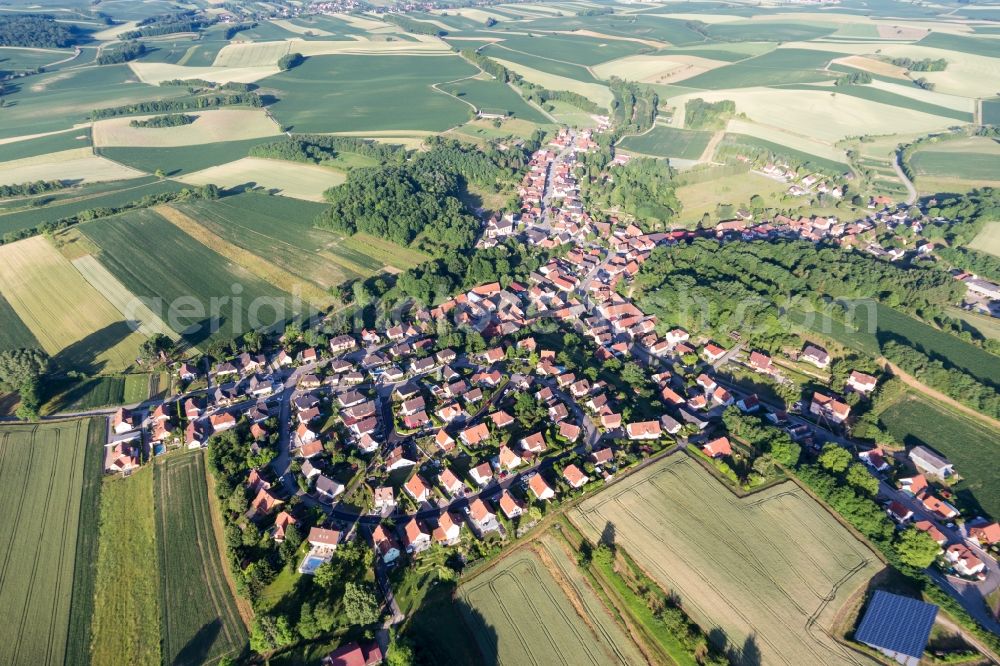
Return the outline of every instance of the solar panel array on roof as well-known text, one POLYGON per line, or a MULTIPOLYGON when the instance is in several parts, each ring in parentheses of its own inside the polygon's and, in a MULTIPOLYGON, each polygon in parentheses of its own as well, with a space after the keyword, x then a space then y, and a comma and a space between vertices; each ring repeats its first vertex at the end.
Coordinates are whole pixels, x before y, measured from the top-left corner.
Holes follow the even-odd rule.
POLYGON ((878 590, 871 599, 864 616, 855 634, 855 640, 880 648, 896 652, 919 659, 923 655, 936 615, 938 607, 918 600, 878 590))

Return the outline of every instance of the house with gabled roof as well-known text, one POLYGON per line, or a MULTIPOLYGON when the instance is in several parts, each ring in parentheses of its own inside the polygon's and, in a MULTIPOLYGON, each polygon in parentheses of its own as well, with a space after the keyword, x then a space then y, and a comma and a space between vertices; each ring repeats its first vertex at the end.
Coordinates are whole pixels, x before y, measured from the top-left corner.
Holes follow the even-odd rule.
POLYGON ((498 530, 499 524, 496 519, 495 513, 491 511, 484 501, 477 497, 470 502, 469 509, 469 518, 473 525, 482 533, 498 530))
POLYGON ((404 485, 404 489, 417 503, 428 501, 430 494, 430 489, 423 481, 418 474, 414 474, 404 485))
POLYGON ((918 471, 942 479, 946 479, 954 474, 954 466, 945 458, 941 456, 924 446, 915 446, 910 450, 908 455, 911 460, 918 471))
POLYGON ((572 488, 577 489, 588 483, 589 479, 575 464, 570 464, 565 467, 562 474, 562 475, 572 488))
POLYGON ((462 442, 467 446, 476 446, 489 439, 490 435, 488 427, 485 423, 480 423, 476 425, 465 429, 459 435, 462 442))
POLYGON ((527 452, 534 453, 539 453, 543 451, 547 448, 544 436, 541 432, 537 432, 521 439, 519 443, 522 449, 527 452))
POLYGON ((421 552, 431 545, 431 536, 426 530, 424 526, 415 517, 411 516, 402 526, 402 542, 407 552, 414 554, 421 552))
POLYGON ((857 392, 864 394, 874 391, 877 385, 877 378, 873 376, 853 370, 847 380, 847 386, 857 392))
POLYGON ((726 457, 732 455, 732 450, 730 442, 727 437, 719 437, 707 443, 701 450, 709 457, 714 458, 726 457))
POLYGON ((662 434, 659 421, 647 421, 645 422, 639 422, 629 423, 626 427, 626 432, 630 440, 654 440, 659 438, 662 434))
POLYGON ((469 474, 477 485, 484 486, 488 484, 492 481, 494 476, 492 468, 489 462, 484 462, 469 470, 469 474))
POLYGON ((499 466, 502 470, 510 471, 521 465, 523 461, 521 457, 515 453, 512 449, 505 445, 500 447, 498 458, 499 466))
POLYGON ((329 478, 321 473, 316 479, 315 486, 315 490, 320 501, 329 502, 333 502, 345 489, 344 485, 334 480, 329 478))
POLYGON ((284 503, 267 489, 261 488, 258 492, 255 498, 251 501, 248 513, 248 517, 253 518, 257 516, 269 514, 274 508, 284 503))
POLYGON ((455 445, 455 440, 443 429, 439 429, 435 435, 434 442, 438 449, 446 453, 454 449, 455 445))
POLYGON ((451 546, 459 542, 461 531, 461 525, 454 521, 450 513, 447 510, 442 513, 438 519, 438 525, 433 531, 432 535, 435 543, 444 546, 451 546))
POLYGON ((282 511, 277 516, 272 531, 272 538, 279 543, 284 541, 287 528, 296 524, 297 522, 291 514, 286 511, 282 511))
POLYGON ((444 468, 438 477, 438 481, 441 486, 450 497, 455 497, 464 495, 466 488, 465 484, 448 468, 444 468))

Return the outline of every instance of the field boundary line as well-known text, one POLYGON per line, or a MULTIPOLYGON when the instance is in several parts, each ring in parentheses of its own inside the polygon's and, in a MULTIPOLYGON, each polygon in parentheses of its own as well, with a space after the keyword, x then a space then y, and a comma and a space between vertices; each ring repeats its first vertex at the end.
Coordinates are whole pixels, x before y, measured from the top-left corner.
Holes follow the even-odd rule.
POLYGON ((886 363, 895 376, 902 380, 906 385, 927 397, 953 410, 983 422, 990 427, 1000 431, 1000 421, 963 404, 941 392, 928 386, 887 359, 879 359, 886 363))
MULTIPOLYGON (((224 552, 224 536, 222 526, 219 521, 217 511, 222 509, 218 506, 218 500, 215 495, 215 481, 207 464, 203 466, 205 473, 210 516, 218 553, 220 558, 224 552)), ((244 625, 249 631, 254 615, 253 611, 245 599, 238 594, 228 563, 223 561, 222 566, 223 573, 232 596, 236 604, 237 610, 244 625)))

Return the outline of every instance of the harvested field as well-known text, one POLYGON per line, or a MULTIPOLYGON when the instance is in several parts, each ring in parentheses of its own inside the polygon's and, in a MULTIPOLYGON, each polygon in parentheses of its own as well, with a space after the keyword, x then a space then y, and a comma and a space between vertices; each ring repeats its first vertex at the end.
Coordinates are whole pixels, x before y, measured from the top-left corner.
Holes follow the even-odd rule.
POLYGON ((104 480, 101 495, 99 543, 96 572, 93 632, 90 653, 93 664, 127 663, 136 666, 157 666, 161 665, 159 624, 160 620, 158 570, 149 571, 157 560, 156 534, 154 520, 153 471, 146 467, 126 478, 108 478, 104 480), (131 581, 128 585, 120 584, 122 580, 131 581))
POLYGON ((277 190, 276 194, 318 202, 323 201, 323 193, 326 189, 341 184, 347 179, 343 172, 323 166, 269 159, 247 157, 240 160, 184 175, 178 180, 194 185, 215 184, 223 188, 232 188, 236 186, 251 184, 270 190, 277 190))
POLYGON ((651 577, 677 596, 684 610, 705 629, 721 628, 737 658, 735 664, 874 664, 873 660, 841 645, 829 633, 841 604, 882 568, 878 558, 794 483, 785 483, 741 499, 736 497, 691 458, 677 453, 580 504, 569 516, 592 542, 611 535, 651 577))
POLYGON ((610 617, 566 553, 552 540, 533 549, 527 546, 508 556, 491 568, 460 586, 458 594, 465 603, 460 609, 483 655, 483 663, 522 664, 541 664, 550 663, 606 665, 611 664, 631 665, 643 662, 640 652, 610 617))
POLYGON ((730 63, 692 55, 635 55, 593 66, 592 69, 597 76, 603 79, 608 79, 613 75, 626 80, 653 83, 676 83, 730 63))
POLYGON ((226 655, 235 658, 245 649, 247 634, 225 576, 224 565, 214 537, 207 486, 203 451, 185 452, 156 459, 153 470, 160 587, 161 637, 164 663, 212 662, 226 655))
POLYGON ((766 125, 733 118, 729 123, 727 128, 729 133, 734 136, 744 135, 760 140, 759 143, 768 144, 777 144, 777 148, 786 147, 789 154, 804 158, 813 156, 830 164, 830 168, 847 169, 847 158, 844 150, 797 133, 792 133, 773 125, 766 125))
POLYGON ((108 119, 95 122, 93 128, 93 140, 96 147, 124 146, 129 147, 168 147, 191 146, 217 142, 243 140, 280 135, 280 129, 263 109, 246 109, 232 108, 190 113, 197 120, 187 125, 159 128, 138 128, 130 126, 130 122, 137 119, 147 119, 155 116, 134 116, 108 119))
POLYGON ((83 662, 87 651, 90 601, 94 594, 92 562, 96 534, 102 446, 91 437, 93 428, 104 438, 103 419, 58 422, 33 425, 3 426, 0 430, 0 501, 10 525, 0 546, 4 555, 0 573, 0 602, 4 607, 6 621, 0 625, 0 662, 11 664, 58 665, 83 662), (91 447, 97 456, 87 455, 91 447), (84 600, 76 595, 89 595, 84 600))
POLYGON ((762 88, 749 88, 737 90, 704 91, 671 98, 670 103, 680 108, 690 99, 699 97, 709 102, 733 99, 738 113, 746 114, 751 122, 772 127, 813 140, 832 144, 848 136, 856 136, 860 127, 864 127, 866 132, 872 134, 885 134, 921 132, 947 128, 956 122, 953 118, 926 113, 843 94, 836 94, 835 88, 829 91, 762 88))
POLYGON ((906 73, 906 69, 881 60, 865 56, 857 55, 852 55, 833 60, 830 64, 840 64, 883 76, 895 78, 907 81, 906 73))
POLYGON ((264 64, 243 67, 233 66, 224 67, 216 66, 190 66, 160 62, 133 62, 128 64, 142 82, 152 85, 158 85, 163 81, 178 79, 200 79, 220 83, 234 82, 243 83, 252 83, 272 75, 279 71, 275 61, 269 65, 264 64))
POLYGON ((214 234, 205 227, 179 210, 169 206, 158 206, 154 210, 165 219, 192 238, 271 285, 289 293, 298 293, 305 300, 321 308, 328 307, 334 303, 333 297, 323 290, 281 269, 262 257, 227 242, 214 234))
POLYGON ((57 179, 81 182, 95 182, 128 179, 143 176, 141 172, 95 155, 90 147, 84 147, 0 163, 0 185, 16 184, 38 180, 53 180, 57 179))
POLYGON ((144 336, 133 331, 117 309, 84 279, 71 263, 42 236, 0 246, 0 292, 20 318, 31 330, 43 348, 61 364, 85 367, 95 370, 114 371, 129 367, 133 363, 144 336))
POLYGON ((253 68, 271 66, 284 54, 298 52, 307 57, 312 56, 344 54, 365 55, 439 55, 449 53, 448 45, 443 41, 435 39, 434 41, 372 41, 364 40, 342 41, 293 40, 266 42, 242 42, 229 44, 219 52, 214 63, 214 68, 253 68))

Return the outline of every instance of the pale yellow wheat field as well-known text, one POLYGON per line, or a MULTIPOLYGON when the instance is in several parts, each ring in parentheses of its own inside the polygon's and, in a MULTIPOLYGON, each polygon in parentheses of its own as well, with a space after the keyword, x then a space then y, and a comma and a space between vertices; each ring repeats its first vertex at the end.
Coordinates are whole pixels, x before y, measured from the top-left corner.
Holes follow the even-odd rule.
POLYGON ((322 201, 324 190, 344 182, 347 178, 342 172, 322 166, 251 157, 247 157, 235 161, 181 176, 178 180, 195 185, 213 184, 226 188, 249 183, 268 189, 276 189, 280 195, 313 201, 322 201))
POLYGON ((132 120, 150 118, 154 116, 124 117, 101 120, 94 123, 92 133, 94 145, 98 147, 126 146, 145 147, 169 147, 206 144, 215 142, 240 140, 280 135, 280 127, 261 109, 221 109, 216 110, 186 113, 197 118, 189 125, 159 128, 137 128, 129 126, 132 120))
POLYGON ((16 184, 38 180, 67 180, 83 182, 95 182, 128 179, 143 176, 142 172, 95 155, 90 147, 71 149, 23 159, 0 162, 0 185, 16 184))

